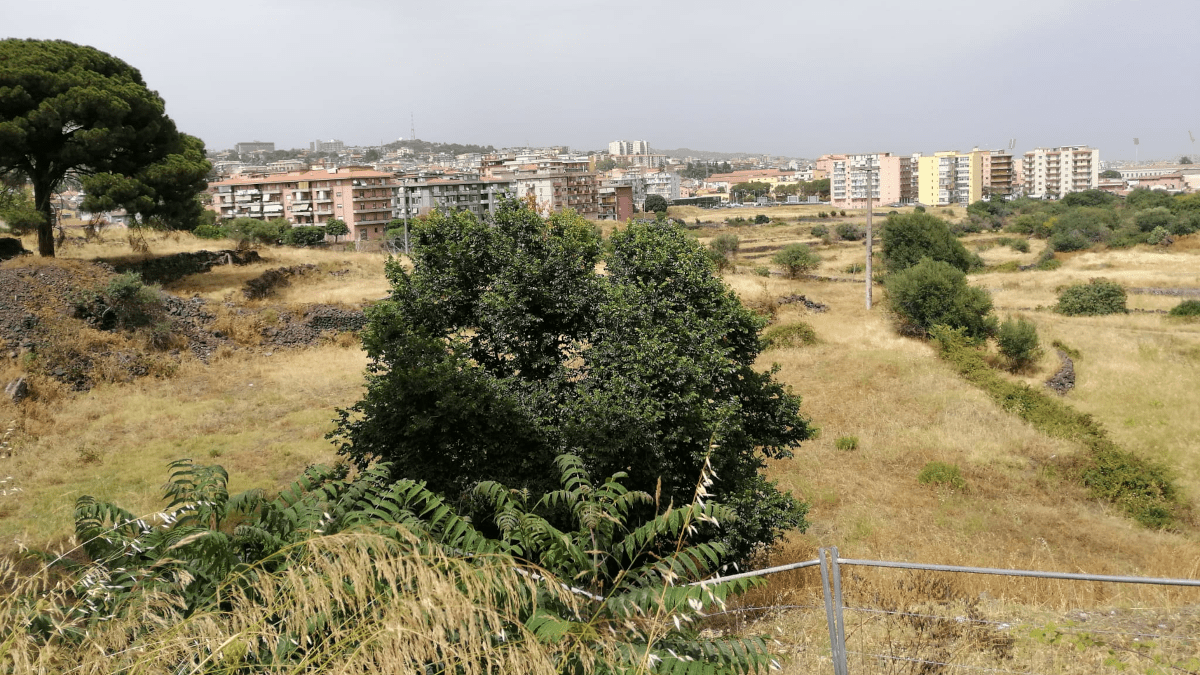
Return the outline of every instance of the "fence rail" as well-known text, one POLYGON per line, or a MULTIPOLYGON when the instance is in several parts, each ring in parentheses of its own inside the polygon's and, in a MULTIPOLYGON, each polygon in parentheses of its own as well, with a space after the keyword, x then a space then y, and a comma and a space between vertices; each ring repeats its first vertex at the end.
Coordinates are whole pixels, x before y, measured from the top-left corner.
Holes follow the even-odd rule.
MULTIPOLYGON (((846 644, 845 611, 918 617, 930 620, 948 620, 934 615, 846 606, 842 596, 841 565, 966 574, 997 575, 1010 577, 1200 588, 1200 579, 1127 576, 980 567, 840 558, 836 546, 818 549, 819 558, 694 582, 699 585, 729 580, 764 576, 811 567, 820 567, 825 616, 834 675, 849 675, 848 655, 892 662, 901 662, 917 665, 961 668, 969 671, 1015 673, 1031 672, 948 663, 944 661, 848 650, 846 644)), ((1109 631, 1089 629, 1088 634, 1116 634, 1132 636, 1134 641, 1149 638, 1195 643, 1200 655, 1200 637, 1123 631, 1109 631)), ((1004 629, 1014 628, 1015 624, 962 617, 957 617, 951 620, 973 624, 986 624, 1004 629)), ((1065 626, 1057 629, 1067 635, 1084 633, 1065 626)), ((1198 672, 1171 666, 1170 670, 1191 673, 1198 672)))

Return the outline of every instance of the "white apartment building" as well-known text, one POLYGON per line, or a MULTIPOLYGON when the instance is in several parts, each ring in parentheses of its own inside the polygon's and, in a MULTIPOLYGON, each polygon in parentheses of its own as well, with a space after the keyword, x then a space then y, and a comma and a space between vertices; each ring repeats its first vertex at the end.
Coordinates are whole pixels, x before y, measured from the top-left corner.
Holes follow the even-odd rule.
POLYGON ((642 140, 628 141, 623 141, 619 140, 608 143, 609 155, 646 155, 651 153, 650 147, 647 141, 642 140))
POLYGON ((1098 189, 1100 168, 1099 150, 1085 146, 1062 146, 1051 148, 1036 148, 1025 153, 1023 163, 1025 186, 1025 194, 1034 198, 1061 198, 1070 192, 1079 192, 1091 189, 1098 189))

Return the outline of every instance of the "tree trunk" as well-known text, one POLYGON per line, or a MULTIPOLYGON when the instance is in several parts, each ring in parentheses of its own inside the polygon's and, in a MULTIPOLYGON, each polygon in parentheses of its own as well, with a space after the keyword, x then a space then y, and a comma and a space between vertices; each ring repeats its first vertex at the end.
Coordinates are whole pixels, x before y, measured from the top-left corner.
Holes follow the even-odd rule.
POLYGON ((42 216, 42 221, 38 225, 38 249, 40 257, 55 257, 54 232, 54 214, 51 202, 53 195, 52 185, 39 181, 34 181, 34 195, 35 207, 42 216))

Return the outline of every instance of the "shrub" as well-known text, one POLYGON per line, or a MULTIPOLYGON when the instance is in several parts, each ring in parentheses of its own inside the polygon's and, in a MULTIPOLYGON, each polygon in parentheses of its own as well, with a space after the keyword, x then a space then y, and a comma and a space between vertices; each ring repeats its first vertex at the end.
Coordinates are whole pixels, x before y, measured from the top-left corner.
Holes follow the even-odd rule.
POLYGON ((299 226, 290 228, 284 235, 283 240, 285 244, 301 247, 314 246, 325 242, 326 228, 319 226, 299 226))
POLYGON ((1146 238, 1147 243, 1154 245, 1170 245, 1173 241, 1170 231, 1164 227, 1160 226, 1151 231, 1146 238))
POLYGON ((1045 237, 1049 230, 1045 228, 1045 224, 1049 217, 1043 213, 1025 213, 1014 218, 1003 228, 1010 233, 1043 236, 1045 237))
POLYGON ((914 209, 915 214, 916 213, 923 213, 927 212, 925 207, 921 205, 917 205, 914 209))
POLYGON ((1184 317, 1200 317, 1200 300, 1189 299, 1181 302, 1180 304, 1172 308, 1169 312, 1169 316, 1184 317))
POLYGON ((1171 207, 1173 199, 1171 195, 1165 191, 1159 190, 1152 190, 1145 188, 1136 188, 1126 195, 1125 199, 1125 203, 1128 208, 1136 210, 1147 209, 1152 209, 1158 207, 1171 207))
POLYGON ((835 449, 842 451, 850 451, 857 450, 859 446, 859 439, 855 436, 843 436, 835 439, 835 449))
POLYGON ((1126 293, 1120 284, 1101 278, 1095 278, 1084 284, 1074 284, 1061 290, 1056 308, 1058 313, 1070 316, 1084 316, 1105 315, 1117 313, 1127 313, 1126 302, 1126 293))
POLYGON ((858 241, 865 239, 865 229, 861 226, 849 223, 842 223, 836 226, 836 232, 841 239, 848 241, 858 241))
POLYGON ((946 263, 963 272, 982 267, 982 262, 977 255, 971 253, 954 237, 945 221, 931 214, 913 213, 887 217, 882 234, 883 263, 888 273, 895 273, 915 265, 925 257, 946 263))
POLYGON ((755 216, 754 221, 755 224, 766 224, 770 222, 770 218, 764 214, 760 214, 755 216))
POLYGON ((1003 237, 998 240, 998 243, 1002 246, 1007 246, 1018 252, 1027 253, 1030 251, 1030 246, 1028 240, 1024 239, 1007 237, 1003 237))
POLYGON ((740 238, 733 234, 725 233, 717 236, 712 239, 709 244, 709 248, 719 254, 726 257, 738 251, 740 246, 740 238))
POLYGON ((841 217, 845 217, 846 215, 846 211, 841 209, 839 213, 841 217))
POLYGON ((966 489, 966 484, 957 465, 937 461, 933 461, 926 464, 917 476, 918 483, 925 485, 939 485, 958 490, 966 489))
POLYGON ((854 274, 859 274, 865 272, 865 264, 856 262, 848 265, 843 269, 843 273, 854 274))
POLYGON ((1157 228, 1161 228, 1165 229, 1170 227, 1175 218, 1171 211, 1167 207, 1159 206, 1138 211, 1134 217, 1134 221, 1141 232, 1151 232, 1157 228))
POLYGON ((819 219, 820 218, 827 218, 828 214, 824 211, 820 211, 818 214, 819 219))
POLYGON ((1035 264, 1035 269, 1043 271, 1048 271, 1058 269, 1062 263, 1055 256, 1055 251, 1048 245, 1039 256, 1035 264))
POLYGON ((1190 213, 1181 213, 1172 223, 1170 229, 1171 233, 1175 235, 1185 235, 1200 231, 1200 212, 1192 212, 1190 213))
POLYGON ((888 276, 885 283, 889 303, 898 320, 901 333, 925 337, 934 326, 942 325, 964 329, 969 337, 978 340, 989 338, 995 331, 995 318, 991 316, 992 302, 987 290, 967 285, 965 273, 945 262, 926 258, 914 266, 888 276))
POLYGON ((1089 207, 1101 207, 1110 205, 1118 198, 1114 195, 1098 189, 1089 190, 1069 193, 1062 198, 1062 203, 1069 207, 1076 207, 1080 206, 1089 207))
POLYGON ((822 225, 816 225, 811 228, 810 232, 812 236, 817 237, 824 237, 829 234, 829 230, 826 226, 822 225))
POLYGON ((225 236, 221 229, 213 225, 207 224, 202 224, 193 229, 193 235, 199 238, 213 240, 222 238, 225 236))
POLYGON ((791 244, 782 249, 772 258, 772 262, 783 267, 785 276, 789 278, 793 278, 811 271, 819 265, 822 259, 805 244, 791 244))
POLYGON ((997 342, 1000 353, 1007 359, 1011 371, 1016 372, 1026 367, 1036 360, 1041 352, 1036 327, 1034 323, 1022 317, 1015 319, 1010 317, 1001 323, 997 332, 997 342))
POLYGON ((73 303, 75 316, 93 323, 101 330, 131 329, 162 323, 165 312, 161 293, 154 287, 145 285, 137 273, 128 272, 114 277, 103 287, 83 292, 73 303))
POLYGON ((811 326, 806 323, 801 322, 792 324, 772 326, 765 331, 762 336, 763 349, 779 349, 814 345, 820 343, 820 340, 811 326))
POLYGON ((759 265, 753 268, 753 273, 757 275, 763 277, 770 277, 770 270, 767 266, 759 265))

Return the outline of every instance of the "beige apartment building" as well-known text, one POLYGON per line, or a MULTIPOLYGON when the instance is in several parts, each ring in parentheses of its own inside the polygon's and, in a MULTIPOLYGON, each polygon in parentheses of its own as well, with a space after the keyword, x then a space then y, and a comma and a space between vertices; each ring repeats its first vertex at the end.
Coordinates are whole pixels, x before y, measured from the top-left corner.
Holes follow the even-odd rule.
POLYGON ((284 218, 294 226, 319 225, 331 219, 340 219, 349 226, 351 238, 358 240, 382 239, 388 221, 392 219, 395 182, 392 174, 373 170, 349 168, 334 168, 325 170, 246 176, 210 183, 209 190, 214 196, 209 207, 224 219, 247 217, 265 220, 284 218))
POLYGON ((512 183, 515 196, 519 198, 531 197, 544 215, 566 209, 572 209, 586 218, 597 218, 599 214, 598 180, 590 158, 561 156, 520 157, 513 155, 489 155, 482 158, 482 178, 502 180, 512 183))
POLYGON ((1069 193, 1099 188, 1099 150, 1085 146, 1062 146, 1051 148, 1036 148, 1025 153, 1023 163, 1025 194, 1034 198, 1061 198, 1069 193))

